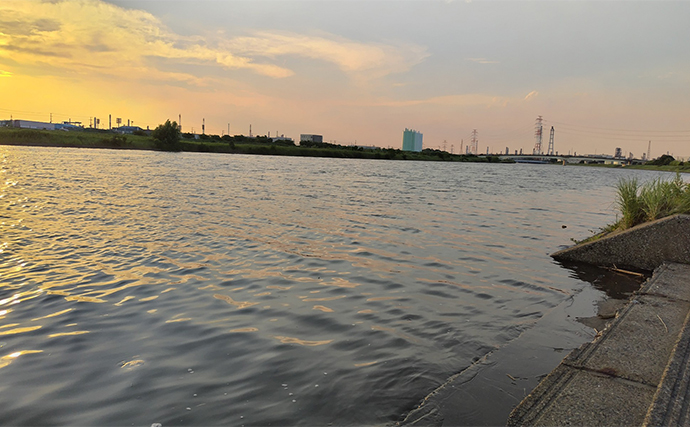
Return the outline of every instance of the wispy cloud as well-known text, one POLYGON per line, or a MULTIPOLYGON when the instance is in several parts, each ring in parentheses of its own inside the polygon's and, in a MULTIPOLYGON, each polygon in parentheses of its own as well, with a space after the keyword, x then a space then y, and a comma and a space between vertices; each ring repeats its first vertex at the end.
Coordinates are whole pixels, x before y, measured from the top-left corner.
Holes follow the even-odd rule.
POLYGON ((383 101, 376 104, 383 106, 403 107, 423 105, 463 106, 493 107, 496 106, 504 106, 512 100, 506 97, 478 94, 463 94, 461 95, 450 95, 433 97, 424 99, 396 101, 383 101))
POLYGON ((125 9, 99 0, 71 0, 43 2, 9 0, 0 5, 0 59, 5 58, 20 64, 33 65, 49 61, 53 69, 74 73, 91 73, 98 68, 101 73, 126 78, 141 78, 198 82, 204 78, 201 72, 183 71, 158 68, 148 58, 160 58, 190 65, 212 66, 231 71, 244 69, 267 77, 280 79, 294 75, 294 71, 275 62, 279 56, 296 56, 335 63, 343 72, 359 77, 375 78, 399 71, 405 71, 427 57, 425 49, 418 46, 356 42, 329 34, 309 35, 294 33, 257 32, 249 36, 239 37, 226 37, 221 33, 209 36, 186 36, 175 33, 154 16, 146 11, 125 9))
POLYGON ((489 60, 485 58, 465 58, 466 60, 481 64, 496 64, 500 63, 499 61, 489 60))
POLYGON ((524 98, 525 101, 527 101, 533 98, 538 96, 539 94, 539 92, 537 91, 531 91, 531 92, 527 94, 524 98))
POLYGON ((277 58, 275 57, 290 55, 326 61, 336 64, 343 71, 349 73, 365 73, 373 77, 378 77, 392 73, 405 71, 424 60, 428 55, 425 48, 417 45, 398 45, 375 43, 366 43, 356 42, 329 34, 311 35, 305 35, 287 32, 260 32, 248 37, 241 37, 229 40, 225 44, 230 50, 253 57, 277 58))

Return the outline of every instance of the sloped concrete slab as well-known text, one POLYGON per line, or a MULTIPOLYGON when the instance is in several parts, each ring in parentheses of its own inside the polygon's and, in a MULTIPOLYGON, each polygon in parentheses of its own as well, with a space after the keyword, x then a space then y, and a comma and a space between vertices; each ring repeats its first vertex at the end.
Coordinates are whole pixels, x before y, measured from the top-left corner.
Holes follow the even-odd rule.
POLYGON ((690 314, 690 265, 666 264, 656 270, 653 276, 598 339, 573 351, 510 415, 508 426, 546 425, 582 425, 597 426, 620 425, 640 425, 648 419, 649 425, 683 425, 690 417, 690 332, 688 328, 690 314))
POLYGON ((563 362, 573 367, 608 373, 612 375, 656 387, 661 380, 665 368, 684 324, 685 318, 690 308, 690 304, 678 301, 672 302, 660 297, 643 296, 633 300, 619 315, 618 321, 593 345, 588 345, 572 352, 563 362))
POLYGON ((624 380, 603 374, 573 368, 562 364, 535 389, 511 415, 506 425, 511 426, 627 426, 640 425, 644 420, 648 408, 655 392, 655 387, 624 380))
POLYGON ((684 329, 665 372, 661 383, 658 387, 651 406, 644 421, 643 426, 678 426, 690 424, 690 320, 690 313, 684 325, 684 329))
POLYGON ((630 229, 603 237, 597 240, 577 245, 557 252, 551 255, 555 260, 570 262, 581 262, 603 266, 615 266, 623 268, 652 271, 665 262, 670 262, 690 264, 690 215, 676 215, 655 221, 639 225, 630 229))

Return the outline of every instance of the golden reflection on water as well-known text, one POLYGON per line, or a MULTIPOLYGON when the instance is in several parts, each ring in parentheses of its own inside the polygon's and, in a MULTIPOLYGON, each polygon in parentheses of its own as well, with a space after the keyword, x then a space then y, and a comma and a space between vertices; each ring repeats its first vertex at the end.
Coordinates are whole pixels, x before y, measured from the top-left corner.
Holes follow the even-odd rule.
POLYGON ((292 289, 293 286, 287 286, 273 285, 269 285, 265 287, 269 289, 280 290, 288 290, 292 289))
POLYGON ((23 350, 6 355, 0 358, 0 369, 5 367, 12 363, 15 360, 22 355, 27 354, 32 354, 44 352, 41 350, 23 350))
POLYGON ((241 309, 253 306, 258 304, 257 302, 241 301, 236 301, 234 300, 230 297, 226 295, 218 294, 214 294, 213 297, 217 299, 222 300, 226 302, 231 305, 233 305, 241 309))
POLYGON ((173 323, 180 322, 184 322, 192 320, 192 318, 178 318, 176 319, 171 319, 166 321, 166 323, 173 323))
POLYGON ((316 305, 312 308, 315 310, 318 310, 324 312, 334 312, 334 310, 325 306, 321 305, 316 305))
POLYGON ((124 362, 120 362, 122 363, 121 368, 132 368, 137 367, 142 365, 146 362, 145 361, 141 359, 135 359, 130 361, 124 362))
POLYGON ((353 365, 356 367, 364 367, 373 365, 378 363, 378 360, 370 362, 355 364, 353 365))
POLYGON ((328 301, 332 301, 344 298, 346 298, 346 295, 342 295, 333 297, 315 298, 304 298, 303 301, 306 302, 313 302, 328 301))
POLYGON ((343 288, 355 288, 361 285, 360 283, 354 283, 349 281, 345 279, 336 277, 331 280, 332 281, 322 283, 323 285, 328 286, 333 286, 343 288))
POLYGON ((108 301, 94 297, 80 296, 67 296, 64 300, 71 301, 87 302, 98 303, 104 303, 108 301))
POLYGON ((228 332, 235 333, 240 333, 257 332, 258 330, 258 328, 251 327, 248 327, 244 328, 240 328, 232 329, 228 332))
POLYGON ((87 334, 91 332, 89 331, 74 331, 70 332, 58 333, 48 335, 48 338, 52 338, 64 336, 78 335, 87 334))
POLYGON ((300 338, 281 336, 275 336, 273 337, 279 340, 285 344, 298 344, 304 346, 316 346, 325 345, 330 343, 334 340, 313 341, 307 340, 298 339, 300 338))
POLYGON ((368 302, 382 301, 395 300, 402 299, 402 297, 396 297, 390 296, 388 297, 375 297, 367 299, 368 302))
POLYGON ((116 306, 120 306, 125 302, 136 298, 132 296, 127 296, 122 299, 122 300, 117 303, 113 304, 116 306))
MULTIPOLYGON (((42 326, 32 326, 34 327, 30 327, 18 328, 0 332, 0 335, 11 335, 16 334, 33 331, 42 328, 42 326)), ((17 325, 15 324, 16 325, 11 325, 13 326, 17 325)))
POLYGON ((32 321, 34 321, 41 320, 58 316, 69 312, 73 310, 73 308, 71 308, 50 314, 49 314, 45 316, 32 319, 32 321))
POLYGON ((0 326, 0 329, 2 329, 10 327, 18 326, 21 323, 10 323, 12 324, 7 324, 0 326))
POLYGON ((139 301, 144 302, 145 302, 157 299, 159 296, 160 295, 156 295, 152 296, 143 298, 140 298, 139 301))

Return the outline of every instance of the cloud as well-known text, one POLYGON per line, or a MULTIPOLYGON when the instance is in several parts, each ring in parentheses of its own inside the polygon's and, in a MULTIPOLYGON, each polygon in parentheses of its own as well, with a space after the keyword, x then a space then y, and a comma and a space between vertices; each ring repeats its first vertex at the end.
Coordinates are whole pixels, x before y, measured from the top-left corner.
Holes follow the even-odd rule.
POLYGON ((12 76, 12 73, 7 71, 1 70, 0 71, 0 77, 8 77, 12 76))
POLYGON ((43 2, 9 0, 0 5, 0 59, 10 59, 22 65, 35 65, 49 60, 51 67, 72 74, 93 73, 96 68, 103 74, 132 79, 155 78, 198 83, 205 75, 196 74, 187 67, 186 71, 156 68, 148 58, 162 58, 189 65, 199 65, 198 71, 209 65, 226 70, 248 70, 254 73, 276 79, 286 78, 294 75, 294 71, 276 63, 276 59, 283 56, 294 56, 335 63, 343 72, 359 77, 376 78, 395 72, 407 70, 427 57, 425 49, 418 46, 357 42, 328 34, 311 36, 294 33, 257 32, 248 36, 229 38, 221 31, 207 37, 196 35, 189 36, 176 34, 153 15, 143 10, 126 9, 98 0, 71 0, 43 2))
POLYGON ((500 63, 499 61, 489 60, 485 58, 464 58, 467 60, 481 64, 496 64, 500 63))
POLYGON ((540 94, 536 91, 531 91, 531 92, 527 94, 524 98, 525 101, 529 101, 529 100, 538 96, 540 94))
POLYGON ((413 66, 423 61, 428 55, 425 48, 417 45, 402 45, 356 42, 330 34, 306 35, 288 32, 258 32, 251 36, 235 38, 226 43, 229 49, 235 52, 253 57, 263 57, 272 59, 282 56, 296 56, 329 62, 334 64, 347 73, 361 77, 373 78, 380 77, 393 73, 407 71, 413 66))
POLYGON ((457 95, 452 95, 440 96, 417 100, 391 101, 384 101, 377 104, 377 105, 398 107, 402 107, 424 105, 462 106, 460 107, 475 106, 491 107, 498 106, 505 106, 510 100, 509 98, 482 94, 461 94, 457 95))

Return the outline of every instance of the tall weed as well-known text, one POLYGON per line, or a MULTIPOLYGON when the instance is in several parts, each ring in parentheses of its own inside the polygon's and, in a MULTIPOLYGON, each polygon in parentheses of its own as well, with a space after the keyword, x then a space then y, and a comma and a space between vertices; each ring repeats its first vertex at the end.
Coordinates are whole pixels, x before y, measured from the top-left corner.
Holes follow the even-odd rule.
POLYGON ((684 182, 679 173, 673 179, 667 180, 659 178, 640 186, 635 178, 620 181, 617 185, 617 204, 622 216, 618 224, 619 228, 626 229, 647 221, 651 221, 679 213, 690 214, 690 184, 684 182))

